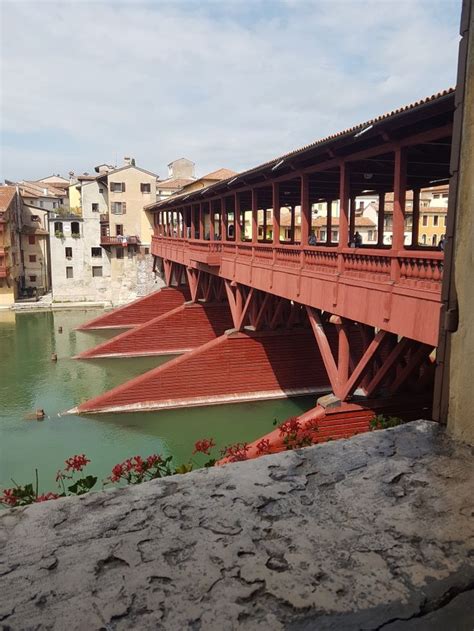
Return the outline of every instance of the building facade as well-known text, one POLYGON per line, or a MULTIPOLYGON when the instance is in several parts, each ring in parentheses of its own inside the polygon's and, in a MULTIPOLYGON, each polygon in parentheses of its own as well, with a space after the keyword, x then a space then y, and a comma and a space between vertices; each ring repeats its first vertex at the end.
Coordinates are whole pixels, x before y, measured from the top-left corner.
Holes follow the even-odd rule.
POLYGON ((20 212, 21 205, 19 193, 16 187, 8 186, 0 186, 0 305, 9 305, 15 302, 19 294, 22 268, 21 263, 20 235, 19 231, 21 219, 20 212))

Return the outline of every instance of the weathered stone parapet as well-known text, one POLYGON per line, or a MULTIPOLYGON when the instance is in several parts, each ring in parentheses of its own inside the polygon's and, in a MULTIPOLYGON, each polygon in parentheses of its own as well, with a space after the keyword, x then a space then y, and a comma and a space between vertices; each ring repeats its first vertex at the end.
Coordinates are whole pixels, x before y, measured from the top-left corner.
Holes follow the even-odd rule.
POLYGON ((295 451, 129 487, 5 511, 0 517, 0 623, 3 629, 127 630, 132 629, 263 629, 401 629, 441 628, 462 629, 474 615, 474 568, 472 562, 474 464, 470 447, 452 442, 435 423, 420 421, 403 426, 295 451))

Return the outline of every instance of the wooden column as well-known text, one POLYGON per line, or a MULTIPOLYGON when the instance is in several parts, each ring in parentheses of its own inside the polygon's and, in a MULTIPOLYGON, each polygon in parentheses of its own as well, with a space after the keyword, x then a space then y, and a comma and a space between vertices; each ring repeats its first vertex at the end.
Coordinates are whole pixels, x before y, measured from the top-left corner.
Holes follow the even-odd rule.
POLYGON ((392 249, 397 250, 404 249, 405 210, 406 186, 406 169, 407 165, 406 156, 406 149, 398 148, 395 152, 394 179, 393 225, 392 249))
POLYGON ((267 240, 267 210, 265 207, 263 210, 263 241, 266 242, 267 240))
POLYGON ((350 351, 350 345, 347 327, 344 321, 339 325, 337 325, 338 333, 338 382, 340 386, 346 385, 349 375, 350 351))
POLYGON ((225 197, 220 198, 220 231, 221 241, 227 241, 227 217, 225 197))
POLYGON ((354 242, 355 229, 356 209, 356 200, 354 196, 352 196, 350 200, 350 215, 349 236, 349 240, 348 238, 349 243, 354 242))
POLYGON ((327 200, 326 204, 327 206, 327 225, 326 244, 328 245, 332 243, 332 200, 327 200))
POLYGON ((309 196, 309 178, 308 174, 303 174, 301 177, 301 244, 303 247, 307 245, 308 241, 311 224, 311 208, 309 196))
POLYGON ((383 246, 384 229, 385 209, 385 192, 379 192, 379 199, 377 223, 378 235, 377 246, 379 247, 383 246))
POLYGON ((199 202, 199 239, 202 240, 204 239, 204 223, 203 204, 199 202))
POLYGON ((290 208, 291 215, 291 223, 290 227, 291 237, 291 243, 295 243, 295 207, 293 204, 290 208))
POLYGON ((234 193, 234 223, 235 239, 236 243, 242 243, 242 232, 241 215, 240 198, 238 193, 234 193))
POLYGON ((193 241, 196 237, 196 215, 195 208, 192 204, 190 207, 191 217, 191 232, 190 236, 193 241))
POLYGON ((215 214, 212 201, 208 202, 209 209, 210 231, 210 240, 213 241, 215 240, 215 224, 214 222, 215 218, 215 214))
MULTIPOLYGON (((407 164, 406 157, 406 149, 398 148, 395 152, 394 177, 394 193, 393 212, 392 245, 392 252, 394 253, 404 249, 405 210, 406 186, 406 168, 407 164)), ((391 280, 396 283, 400 277, 400 262, 397 256, 392 256, 391 263, 391 280)))
POLYGON ((349 189, 350 187, 348 166, 343 161, 340 166, 339 204, 340 208, 339 217, 339 249, 347 248, 349 237, 349 189))
POLYGON ((166 216, 167 214, 167 236, 170 237, 172 236, 171 217, 171 211, 167 211, 166 216))
POLYGON ((251 200, 252 222, 252 243, 257 243, 258 239, 258 202, 257 191, 254 187, 251 192, 251 200))
POLYGON ((412 218, 413 222, 412 227, 412 246, 418 247, 419 241, 419 231, 420 209, 420 189, 413 189, 413 211, 412 218))
POLYGON ((279 245, 280 241, 280 188, 278 182, 274 182, 272 185, 273 207, 273 245, 279 245))

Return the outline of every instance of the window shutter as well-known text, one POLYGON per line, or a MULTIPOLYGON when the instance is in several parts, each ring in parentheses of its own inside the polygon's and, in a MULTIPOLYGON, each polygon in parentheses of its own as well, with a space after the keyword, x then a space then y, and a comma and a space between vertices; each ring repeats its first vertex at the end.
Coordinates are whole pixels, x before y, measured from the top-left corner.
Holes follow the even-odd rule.
POLYGON ((122 192, 125 192, 126 191, 126 187, 125 182, 122 182, 122 192))
POLYGON ((122 202, 122 214, 126 214, 126 202, 122 202))

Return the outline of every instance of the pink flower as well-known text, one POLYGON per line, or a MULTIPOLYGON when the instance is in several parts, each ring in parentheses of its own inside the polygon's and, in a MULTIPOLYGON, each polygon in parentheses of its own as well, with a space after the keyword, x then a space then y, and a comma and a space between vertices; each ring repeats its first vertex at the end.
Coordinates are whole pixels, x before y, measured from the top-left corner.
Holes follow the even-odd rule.
POLYGON ((206 455, 210 455, 210 450, 215 446, 215 442, 213 438, 205 439, 199 440, 195 443, 195 447, 193 453, 193 455, 197 453, 202 453, 206 455))
POLYGON ((83 470, 83 468, 91 461, 83 454, 81 455, 76 455, 69 458, 65 460, 66 468, 66 472, 71 470, 79 472, 83 470))

